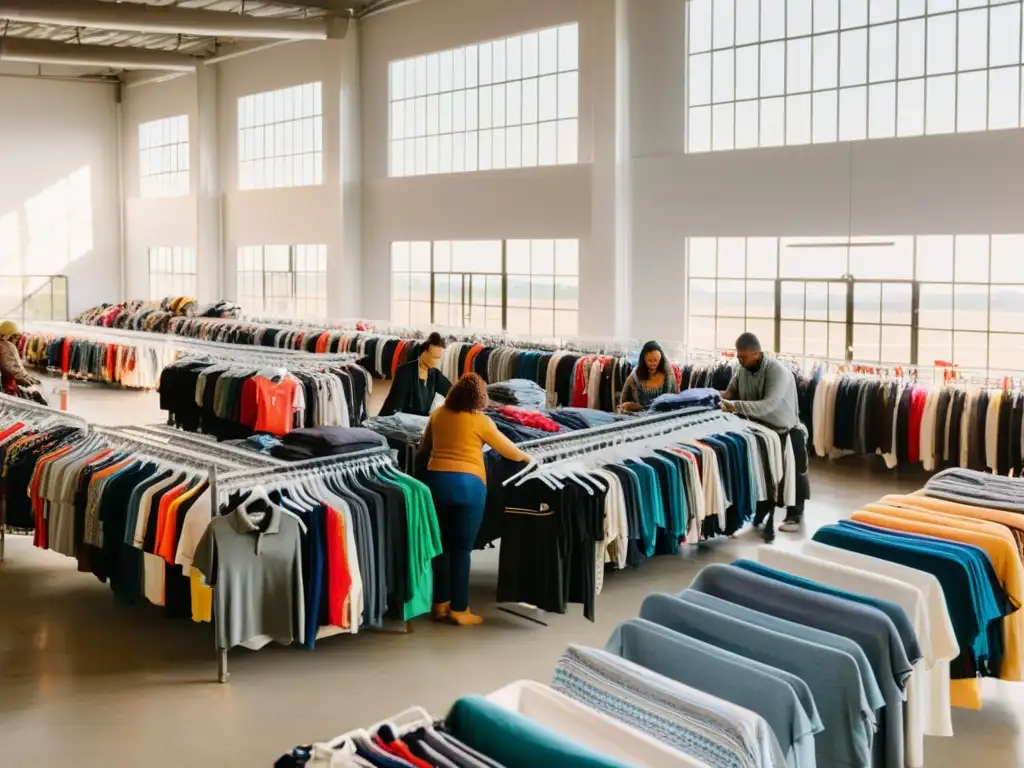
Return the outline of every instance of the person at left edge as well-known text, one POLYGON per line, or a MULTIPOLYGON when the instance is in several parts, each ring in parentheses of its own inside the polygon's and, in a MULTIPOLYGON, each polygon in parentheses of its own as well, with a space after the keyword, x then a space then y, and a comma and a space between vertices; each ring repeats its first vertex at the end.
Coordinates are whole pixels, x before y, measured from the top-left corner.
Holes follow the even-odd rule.
POLYGON ((423 343, 418 358, 401 365, 397 369, 388 394, 378 416, 388 416, 399 412, 428 417, 436 395, 446 396, 451 389, 451 383, 441 372, 438 367, 444 355, 445 341, 437 332, 432 332, 423 343))

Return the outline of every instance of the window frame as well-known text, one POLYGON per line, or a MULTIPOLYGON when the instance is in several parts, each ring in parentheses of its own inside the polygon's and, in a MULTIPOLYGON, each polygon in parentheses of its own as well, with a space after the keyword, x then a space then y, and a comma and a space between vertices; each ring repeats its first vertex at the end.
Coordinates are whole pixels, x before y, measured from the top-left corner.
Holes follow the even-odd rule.
POLYGON ((181 114, 140 123, 138 127, 139 147, 139 194, 143 199, 187 196, 191 192, 189 115, 181 114))
POLYGON ((388 174, 390 178, 575 164, 579 162, 580 129, 580 42, 578 21, 388 62, 388 174))
POLYGON ((239 246, 237 250, 236 283, 238 302, 249 311, 299 318, 322 319, 327 316, 327 244, 310 244, 278 245, 268 244, 239 246), (268 259, 280 259, 285 258, 285 268, 268 264, 268 259))
POLYGON ((734 0, 689 0, 687 7, 685 114, 686 152, 691 153, 1011 129, 1024 126, 1024 44, 1024 4, 1019 0, 993 0, 985 5, 933 10, 922 2, 923 14, 904 2, 891 2, 892 10, 884 15, 863 0, 863 18, 846 11, 856 5, 836 2, 837 17, 822 24, 817 19, 819 3, 808 0, 757 0, 757 33, 742 32, 734 0), (763 12, 767 2, 782 10, 781 33, 765 37, 763 12), (727 33, 717 34, 718 23, 732 24, 727 33), (807 10, 795 20, 789 16, 796 7, 807 10), (806 57, 804 65, 793 66, 793 56, 806 57), (948 46, 934 45, 941 33, 948 46), (716 82, 716 69, 724 74, 716 82))
POLYGON ((237 184, 240 191, 318 186, 324 184, 324 123, 322 82, 315 81, 238 97, 237 105, 236 149, 237 153, 237 184))
POLYGON ((198 275, 196 254, 195 249, 189 246, 150 246, 147 250, 149 273, 149 294, 151 300, 160 300, 167 297, 185 296, 196 299, 198 288, 198 275))
POLYGON ((529 336, 557 337, 578 335, 579 317, 579 240, 575 238, 514 239, 485 241, 396 241, 391 243, 391 317, 394 324, 413 326, 425 324, 513 333, 529 336), (491 246, 493 250, 491 263, 469 253, 460 263, 457 252, 457 245, 491 246), (446 302, 438 299, 455 275, 459 277, 461 315, 452 309, 451 292, 446 302), (511 296, 520 284, 526 288, 529 297, 518 301, 511 296), (479 302, 473 298, 478 284, 485 284, 485 299, 479 302), (524 249, 528 267, 518 266, 516 252, 524 249), (527 323, 526 330, 510 330, 518 318, 527 323), (428 301, 418 297, 427 286, 426 279, 429 283, 428 301), (484 312, 484 324, 479 323, 480 311, 484 312), (543 290, 548 296, 534 296, 543 290), (467 276, 472 284, 466 287, 467 276), (564 295, 559 297, 560 284, 564 295))
POLYGON ((949 363, 987 375, 1015 371, 1009 351, 1024 343, 1024 278, 1017 276, 1014 261, 1024 244, 1024 234, 946 235, 810 238, 688 238, 686 244, 687 305, 685 335, 688 346, 715 349, 730 349, 733 339, 718 336, 719 320, 741 319, 745 327, 750 319, 719 314, 717 281, 712 312, 703 307, 694 312, 694 281, 706 288, 711 281, 751 280, 747 277, 720 276, 719 240, 743 240, 747 247, 743 273, 749 274, 749 243, 753 240, 775 240, 774 281, 776 285, 771 333, 758 333, 766 348, 788 356, 849 361, 877 365, 941 366, 949 363), (783 248, 842 248, 845 244, 846 257, 832 266, 832 274, 786 274, 783 248), (824 283, 842 287, 838 292, 829 291, 824 315, 812 317, 798 317, 785 307, 793 302, 792 290, 787 299, 786 284, 792 287, 824 283), (807 353, 807 322, 842 327, 842 354, 807 353), (889 276, 878 273, 880 260, 858 263, 857 256, 875 248, 894 247, 890 262, 903 261, 889 276), (878 328, 877 354, 865 354, 857 330, 878 328), (906 340, 899 343, 910 352, 902 359, 888 359, 883 349, 904 333, 906 340), (803 323, 802 351, 796 352, 790 345, 795 337, 787 333, 787 324, 803 323), (878 303, 858 300, 858 288, 872 289, 879 287, 878 303), (713 344, 706 344, 709 321, 716 332, 713 344), (708 259, 711 241, 715 244, 713 266, 708 259), (876 319, 864 317, 877 306, 876 319), (834 292, 840 294, 838 307, 832 301, 834 292))

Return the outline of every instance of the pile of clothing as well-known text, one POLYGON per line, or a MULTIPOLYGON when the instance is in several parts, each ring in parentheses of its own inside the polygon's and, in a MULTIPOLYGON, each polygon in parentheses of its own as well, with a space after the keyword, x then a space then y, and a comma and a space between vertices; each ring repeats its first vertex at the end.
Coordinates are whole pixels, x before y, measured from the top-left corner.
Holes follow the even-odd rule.
POLYGON ((535 382, 527 379, 515 378, 488 385, 488 396, 491 401, 505 405, 520 406, 525 408, 540 409, 547 406, 547 395, 544 389, 535 382))
POLYGON ((197 316, 204 318, 233 319, 237 318, 241 315, 242 309, 239 304, 225 300, 220 300, 202 309, 197 316))
POLYGON ((553 409, 546 411, 547 416, 568 430, 580 430, 609 425, 628 417, 617 415, 594 409, 566 407, 553 409))
POLYGON ((660 395, 651 403, 651 410, 658 412, 664 412, 696 407, 717 407, 721 402, 721 395, 718 390, 709 388, 697 388, 693 389, 686 389, 680 392, 660 395))
POLYGON ((392 415, 371 417, 365 421, 363 426, 388 438, 393 438, 407 444, 414 444, 418 443, 427 425, 428 417, 398 412, 392 415))
MULTIPOLYGON (((102 304, 83 311, 72 321, 79 324, 112 328, 120 328, 163 333, 168 332, 170 320, 179 317, 193 317, 197 311, 197 300, 191 297, 182 296, 178 297, 166 297, 158 301, 135 300, 114 304, 102 304)), ((237 307, 229 302, 219 302, 213 306, 226 305, 237 307)))
POLYGON ((321 426, 292 430, 280 438, 280 444, 271 447, 271 455, 282 459, 295 461, 328 456, 348 454, 381 446, 387 443, 384 437, 368 429, 362 428, 321 426))

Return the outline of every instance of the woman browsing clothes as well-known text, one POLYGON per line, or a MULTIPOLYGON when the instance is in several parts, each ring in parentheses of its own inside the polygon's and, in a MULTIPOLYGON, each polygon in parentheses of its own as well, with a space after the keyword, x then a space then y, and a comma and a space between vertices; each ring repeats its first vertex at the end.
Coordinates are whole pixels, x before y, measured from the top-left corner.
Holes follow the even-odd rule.
POLYGON ((425 481, 432 493, 442 538, 443 554, 433 559, 434 595, 433 615, 436 620, 449 620, 462 626, 479 624, 483 619, 469 611, 468 598, 471 554, 485 510, 487 490, 483 446, 487 445, 507 459, 524 463, 530 458, 498 430, 491 418, 484 413, 488 401, 485 382, 478 374, 470 373, 462 376, 450 390, 443 405, 432 413, 420 444, 419 452, 429 456, 425 481))
POLYGON ((438 333, 432 332, 423 343, 418 358, 398 367, 386 399, 378 415, 389 416, 399 412, 422 416, 429 415, 435 396, 446 396, 451 388, 451 383, 441 372, 438 367, 444 355, 445 341, 438 333))
POLYGON ((17 345, 20 339, 20 331, 14 321, 6 320, 0 323, 0 379, 4 393, 45 404, 45 401, 38 389, 40 381, 28 373, 23 365, 17 345))
POLYGON ((647 342, 642 348, 639 363, 626 380, 621 395, 620 411, 629 413, 647 410, 655 399, 662 394, 673 394, 679 391, 678 383, 667 358, 658 343, 652 340, 647 342))

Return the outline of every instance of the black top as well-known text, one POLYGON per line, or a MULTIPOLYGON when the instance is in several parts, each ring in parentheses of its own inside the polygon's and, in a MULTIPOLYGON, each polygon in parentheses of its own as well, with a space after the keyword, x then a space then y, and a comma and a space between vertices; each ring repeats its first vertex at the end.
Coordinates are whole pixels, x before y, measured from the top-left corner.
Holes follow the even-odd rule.
POLYGON ((387 416, 399 412, 427 417, 436 394, 446 396, 451 388, 451 383, 438 369, 430 368, 425 382, 419 377, 419 360, 413 360, 398 367, 386 399, 378 415, 387 416))

